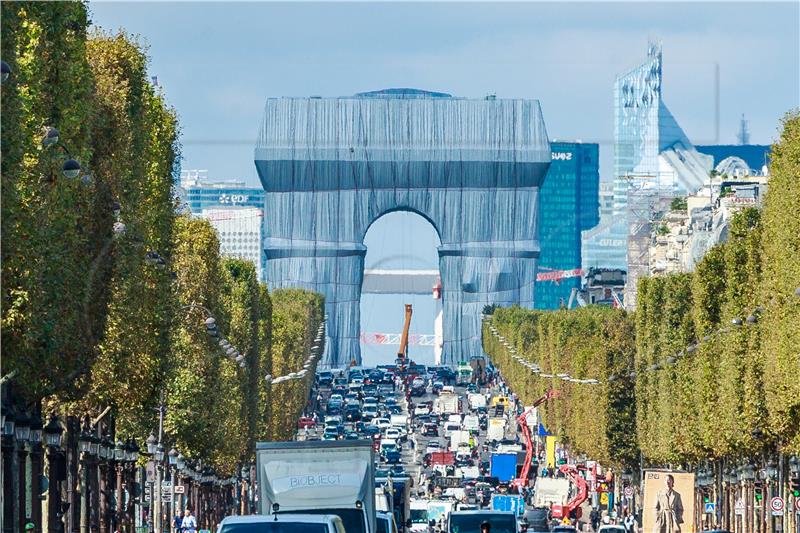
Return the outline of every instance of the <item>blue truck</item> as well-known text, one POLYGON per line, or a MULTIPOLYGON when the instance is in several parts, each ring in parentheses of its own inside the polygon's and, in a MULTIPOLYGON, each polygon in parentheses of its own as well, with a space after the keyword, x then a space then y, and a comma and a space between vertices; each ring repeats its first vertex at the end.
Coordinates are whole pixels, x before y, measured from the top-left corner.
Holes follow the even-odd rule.
POLYGON ((496 477, 500 482, 507 483, 516 478, 517 454, 515 453, 493 453, 491 456, 490 472, 492 477, 496 477))

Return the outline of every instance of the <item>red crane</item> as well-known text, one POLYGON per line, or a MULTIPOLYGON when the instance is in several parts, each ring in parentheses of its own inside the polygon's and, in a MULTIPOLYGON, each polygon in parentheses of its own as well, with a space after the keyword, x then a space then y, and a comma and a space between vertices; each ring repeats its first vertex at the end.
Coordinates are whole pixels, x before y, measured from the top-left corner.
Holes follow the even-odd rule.
POLYGON ((578 519, 582 516, 580 506, 587 498, 588 492, 586 481, 580 474, 577 468, 573 465, 564 464, 559 467, 560 471, 567 475, 575 486, 577 487, 577 491, 574 497, 564 506, 554 504, 551 508, 551 513, 554 518, 558 518, 571 517, 573 512, 575 513, 575 518, 578 519))
POLYGON ((546 392, 543 396, 534 401, 533 405, 524 411, 521 415, 517 417, 517 421, 521 428, 525 440, 526 448, 526 453, 524 463, 519 478, 515 479, 511 484, 519 488, 527 485, 528 481, 528 476, 530 469, 534 452, 530 429, 527 423, 527 415, 534 409, 546 401, 559 396, 559 392, 551 389, 546 392))

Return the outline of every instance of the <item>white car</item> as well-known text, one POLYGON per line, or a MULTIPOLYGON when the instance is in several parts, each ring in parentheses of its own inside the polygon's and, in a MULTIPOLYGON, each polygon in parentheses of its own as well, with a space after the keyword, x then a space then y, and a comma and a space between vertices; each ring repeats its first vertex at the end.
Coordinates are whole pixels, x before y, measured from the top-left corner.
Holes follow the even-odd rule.
POLYGON ((337 401, 339 402, 343 402, 343 398, 342 395, 338 394, 332 394, 328 400, 328 402, 333 402, 337 401))
POLYGON ((375 419, 371 422, 382 430, 386 430, 387 428, 391 427, 391 423, 389 419, 387 418, 377 418, 375 419))
POLYGON ((442 451, 442 447, 438 441, 430 441, 427 445, 425 452, 426 453, 433 453, 442 451))
POLYGON ((394 427, 390 427, 385 430, 385 439, 390 439, 398 441, 402 438, 402 433, 399 428, 394 427))
POLYGON ((419 405, 414 408, 414 412, 413 413, 415 416, 426 415, 430 413, 430 411, 427 405, 419 405))

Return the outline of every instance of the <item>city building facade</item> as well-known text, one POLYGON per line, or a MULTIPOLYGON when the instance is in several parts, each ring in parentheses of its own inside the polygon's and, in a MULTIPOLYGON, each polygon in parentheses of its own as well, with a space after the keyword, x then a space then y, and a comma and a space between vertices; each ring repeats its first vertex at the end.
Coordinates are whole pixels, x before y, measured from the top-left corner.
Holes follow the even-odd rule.
POLYGON ((208 178, 207 171, 201 170, 186 170, 181 172, 180 190, 179 195, 184 205, 193 216, 207 219, 217 231, 220 242, 220 251, 223 256, 234 257, 253 261, 259 281, 265 281, 264 274, 263 234, 264 230, 264 190, 256 187, 249 187, 242 181, 215 181, 208 178))
POLYGON ((635 276, 630 270, 628 251, 629 236, 641 233, 640 224, 648 218, 648 209, 642 210, 641 206, 667 198, 694 193, 705 183, 712 168, 712 157, 700 153, 691 143, 662 99, 662 51, 660 45, 650 44, 645 62, 617 77, 614 86, 614 150, 613 203, 612 214, 583 235, 583 263, 585 268, 598 267, 628 270, 629 284, 635 276), (636 199, 631 206, 631 196, 636 199))
POLYGON ((581 281, 581 232, 597 225, 599 221, 598 196, 599 178, 599 148, 597 144, 574 142, 555 142, 551 143, 551 164, 540 191, 539 231, 541 248, 538 265, 538 273, 534 300, 536 309, 556 309, 567 304, 573 288, 579 288, 581 281))

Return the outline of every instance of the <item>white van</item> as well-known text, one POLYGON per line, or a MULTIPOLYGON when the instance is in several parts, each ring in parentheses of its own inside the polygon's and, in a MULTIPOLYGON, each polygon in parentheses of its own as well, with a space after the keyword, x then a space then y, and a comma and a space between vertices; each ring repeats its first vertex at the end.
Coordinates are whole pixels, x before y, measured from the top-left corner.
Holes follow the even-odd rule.
POLYGON ((272 515, 261 515, 229 516, 223 519, 217 529, 217 533, 347 533, 340 517, 336 515, 319 515, 287 513, 280 513, 272 515))

